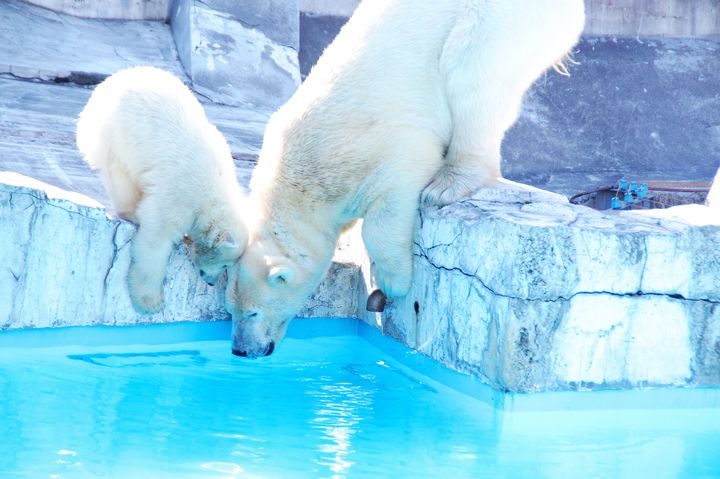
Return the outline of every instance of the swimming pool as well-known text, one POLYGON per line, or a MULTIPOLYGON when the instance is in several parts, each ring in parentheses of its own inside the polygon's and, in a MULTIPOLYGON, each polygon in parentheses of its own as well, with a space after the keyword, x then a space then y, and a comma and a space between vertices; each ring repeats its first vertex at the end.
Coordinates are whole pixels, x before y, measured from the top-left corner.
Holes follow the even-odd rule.
POLYGON ((230 355, 229 323, 183 323, 159 326, 70 328, 0 332, 0 478, 229 478, 365 478, 506 477, 699 478, 720 477, 720 391, 712 389, 506 395, 496 393, 476 381, 452 372, 384 337, 356 320, 296 320, 277 353, 254 361, 230 355))

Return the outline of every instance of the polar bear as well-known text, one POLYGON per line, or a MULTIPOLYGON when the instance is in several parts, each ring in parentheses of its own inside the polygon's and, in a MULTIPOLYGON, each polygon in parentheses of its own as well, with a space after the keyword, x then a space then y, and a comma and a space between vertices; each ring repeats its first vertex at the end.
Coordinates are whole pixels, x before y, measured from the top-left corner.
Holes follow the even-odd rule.
POLYGON ((224 137, 208 120, 201 105, 184 84, 170 73, 151 67, 134 67, 117 72, 98 85, 78 119, 76 136, 77 144, 91 168, 98 169, 118 215, 140 225, 132 243, 132 256, 128 274, 128 285, 133 306, 142 313, 159 312, 163 302, 163 283, 168 259, 174 244, 184 237, 196 271, 211 285, 242 253, 247 241, 247 232, 242 216, 243 193, 236 179, 232 156, 224 137))
POLYGON ((233 318, 233 353, 251 357, 270 354, 283 335, 289 320, 298 312, 329 266, 338 234, 347 223, 363 217, 362 236, 371 260, 375 263, 378 285, 390 297, 401 297, 410 290, 412 274, 412 245, 419 202, 443 205, 460 199, 479 188, 494 185, 500 176, 500 146, 505 132, 516 120, 525 90, 549 67, 561 61, 577 41, 584 25, 584 0, 364 0, 291 99, 272 116, 266 129, 258 164, 252 176, 250 197, 256 217, 249 219, 249 243, 244 255, 230 271, 225 303, 233 318))

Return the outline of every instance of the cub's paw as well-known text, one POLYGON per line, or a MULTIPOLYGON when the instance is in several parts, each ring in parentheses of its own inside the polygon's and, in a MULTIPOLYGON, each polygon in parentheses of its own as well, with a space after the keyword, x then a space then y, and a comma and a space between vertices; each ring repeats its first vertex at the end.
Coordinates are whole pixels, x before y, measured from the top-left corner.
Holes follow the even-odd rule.
POLYGON ((421 194, 421 204, 428 205, 444 206, 461 200, 468 197, 474 192, 483 187, 489 186, 492 182, 484 175, 447 167, 440 170, 430 183, 427 185, 421 194))
POLYGON ((164 295, 161 283, 159 287, 142 280, 136 270, 131 269, 128 278, 128 285, 130 298, 134 309, 141 314, 151 314, 159 312, 163 307, 164 295))

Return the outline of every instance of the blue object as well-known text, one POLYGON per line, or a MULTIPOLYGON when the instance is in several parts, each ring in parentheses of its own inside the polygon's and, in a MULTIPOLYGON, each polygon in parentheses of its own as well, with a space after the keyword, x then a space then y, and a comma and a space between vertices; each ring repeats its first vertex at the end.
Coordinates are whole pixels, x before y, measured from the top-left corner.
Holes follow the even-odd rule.
POLYGON ((612 197, 611 200, 611 208, 614 209, 620 209, 621 207, 620 199, 617 197, 612 197))
POLYGON ((622 193, 623 192, 626 190, 627 190, 628 184, 627 180, 624 178, 620 180, 619 185, 619 189, 622 193))
POLYGON ((628 191, 625 191, 624 199, 625 203, 631 204, 634 203, 635 200, 630 190, 626 190, 628 191))
POLYGON ((631 181, 630 184, 629 190, 633 193, 637 191, 638 187, 637 182, 635 181, 631 181))

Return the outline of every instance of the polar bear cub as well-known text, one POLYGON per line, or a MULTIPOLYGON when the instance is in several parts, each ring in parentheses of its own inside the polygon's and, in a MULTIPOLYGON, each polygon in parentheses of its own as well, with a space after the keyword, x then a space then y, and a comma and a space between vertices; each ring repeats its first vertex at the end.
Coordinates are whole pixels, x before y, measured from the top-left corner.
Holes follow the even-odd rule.
POLYGON ((230 150, 223 136, 208 120, 201 105, 181 81, 169 73, 153 67, 136 67, 117 72, 98 85, 78 119, 76 141, 90 167, 99 171, 118 215, 140 225, 132 243, 131 262, 128 273, 128 286, 133 305, 138 311, 146 313, 160 311, 163 303, 163 284, 167 263, 174 244, 184 237, 193 264, 205 281, 211 284, 242 254, 247 242, 247 231, 241 215, 244 194, 236 180, 234 165, 230 150))

